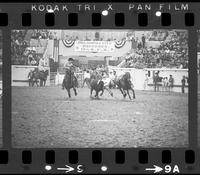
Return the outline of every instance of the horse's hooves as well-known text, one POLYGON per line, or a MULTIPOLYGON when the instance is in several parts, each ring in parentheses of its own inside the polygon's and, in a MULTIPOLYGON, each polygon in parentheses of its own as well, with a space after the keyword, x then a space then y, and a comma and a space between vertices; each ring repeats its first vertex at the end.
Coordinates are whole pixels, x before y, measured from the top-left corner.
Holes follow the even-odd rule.
POLYGON ((99 96, 95 96, 96 99, 99 99, 99 96))

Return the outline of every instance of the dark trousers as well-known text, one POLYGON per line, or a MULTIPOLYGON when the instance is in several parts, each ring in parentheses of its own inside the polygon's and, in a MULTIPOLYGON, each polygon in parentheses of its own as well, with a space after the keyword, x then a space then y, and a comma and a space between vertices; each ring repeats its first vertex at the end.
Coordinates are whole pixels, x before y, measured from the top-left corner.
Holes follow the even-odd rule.
POLYGON ((31 79, 29 79, 29 86, 30 88, 33 84, 33 80, 31 79))
POLYGON ((154 89, 155 93, 157 91, 159 91, 159 87, 158 83, 154 83, 154 89))
POLYGON ((182 93, 185 93, 185 89, 183 88, 186 86, 182 85, 182 93))
POLYGON ((83 88, 85 84, 85 82, 90 89, 89 78, 85 78, 83 82, 82 87, 83 88))

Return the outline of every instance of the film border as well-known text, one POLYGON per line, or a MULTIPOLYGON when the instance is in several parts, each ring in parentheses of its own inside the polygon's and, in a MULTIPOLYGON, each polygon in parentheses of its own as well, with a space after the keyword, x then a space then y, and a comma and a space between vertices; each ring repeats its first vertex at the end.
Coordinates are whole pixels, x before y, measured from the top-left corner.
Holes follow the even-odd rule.
MULTIPOLYGON (((21 18, 17 18, 22 14, 17 12, 16 13, 18 14, 11 19, 11 23, 6 27, 0 27, 3 31, 3 58, 8 58, 3 60, 3 79, 4 83, 3 86, 4 90, 3 105, 3 148, 1 148, 9 151, 9 164, 6 168, 2 166, 2 171, 7 172, 9 167, 11 174, 12 171, 19 170, 18 172, 25 173, 31 172, 36 173, 41 172, 41 166, 42 164, 46 165, 44 159, 44 154, 47 149, 31 149, 33 154, 32 155, 33 161, 31 166, 24 166, 21 162, 21 154, 24 149, 16 149, 12 148, 11 143, 11 77, 11 69, 10 44, 10 33, 12 28, 25 29, 25 28, 18 24, 21 24, 21 18), (36 162, 39 157, 40 161, 36 162), (10 169, 13 166, 13 170, 10 169)), ((177 157, 177 162, 184 159, 184 155, 183 152, 187 149, 191 149, 196 151, 196 162, 199 162, 199 151, 197 147, 197 84, 195 80, 190 87, 189 94, 189 144, 190 144, 189 148, 164 148, 158 149, 146 148, 148 149, 142 148, 142 150, 148 150, 149 156, 149 164, 145 165, 145 168, 153 163, 159 164, 155 161, 158 160, 161 162, 161 154, 155 157, 155 153, 159 153, 163 150, 171 150, 172 154, 180 155, 179 159, 176 155, 175 160, 177 157)), ((178 28, 179 21, 175 25, 172 21, 172 25, 169 27, 165 27, 165 29, 170 28, 176 28, 187 29, 189 32, 189 56, 191 60, 189 66, 189 76, 196 80, 197 80, 196 71, 196 60, 197 54, 196 50, 197 36, 196 32, 200 27, 198 23, 192 27, 187 27, 183 26, 183 22, 178 28)), ((138 173, 137 168, 140 167, 138 170, 142 170, 141 165, 136 164, 136 165, 126 163, 124 166, 114 165, 114 163, 108 162, 111 155, 114 157, 114 151, 119 149, 97 149, 102 150, 103 156, 103 163, 113 166, 113 169, 108 166, 112 171, 114 173, 124 173, 123 170, 127 169, 127 173, 138 173), (132 170, 130 167, 130 164, 132 166, 132 170)), ((91 150, 97 150, 95 149, 75 149, 79 151, 80 160, 78 161, 89 162, 89 165, 86 166, 86 172, 90 172, 97 173, 97 169, 99 169, 99 166, 95 166, 91 161, 91 150)), ((135 149, 121 149, 126 151, 126 162, 138 162, 137 157, 137 151, 141 150, 137 148, 135 149)), ((62 157, 63 150, 65 152, 72 149, 68 148, 66 149, 52 149, 56 151, 56 162, 54 166, 57 167, 63 163, 60 159, 65 160, 67 156, 63 155, 62 157), (59 155, 59 160, 58 158, 57 155, 59 155)), ((33 19, 34 26, 29 27, 28 29, 37 28, 49 28, 44 25, 43 20, 36 15, 37 17, 33 19), (36 24, 36 20, 38 23, 36 24)), ((150 29, 162 28, 159 21, 155 21, 147 26, 149 30, 150 29)), ((130 21, 126 21, 127 17, 125 20, 125 26, 122 28, 131 28, 144 29, 143 27, 131 26, 130 21)), ((88 29, 97 29, 96 27, 92 27, 89 23, 89 27, 87 27, 88 23, 82 23, 77 27, 88 29)), ((103 21, 103 28, 112 28, 115 26, 110 26, 108 19, 107 21, 103 21)), ((49 27, 56 29, 62 29, 68 27, 57 24, 53 27, 49 27)), ((198 173, 197 169, 193 168, 196 166, 189 166, 188 171, 192 170, 193 173, 198 173)), ((179 17, 174 17, 175 22, 179 17)), ((11 8, 8 12, 8 14, 11 14, 11 8)), ((180 166, 184 167, 186 166, 184 163, 180 166)), ((59 173, 56 170, 51 172, 59 173)), ((91 14, 86 14, 85 17, 90 15, 91 14)), ((63 18, 61 14, 60 16, 61 20, 63 18)), ((130 13, 126 15, 130 17, 130 13)), ((42 173, 50 173, 45 171, 42 173)), ((197 16, 200 14, 197 12, 197 16)), ((71 26, 70 29, 74 29, 71 26)), ((199 165, 197 165, 197 166, 199 170, 199 165)), ((197 6, 200 7, 200 4, 197 6)), ((196 17, 196 11, 195 14, 196 17)))

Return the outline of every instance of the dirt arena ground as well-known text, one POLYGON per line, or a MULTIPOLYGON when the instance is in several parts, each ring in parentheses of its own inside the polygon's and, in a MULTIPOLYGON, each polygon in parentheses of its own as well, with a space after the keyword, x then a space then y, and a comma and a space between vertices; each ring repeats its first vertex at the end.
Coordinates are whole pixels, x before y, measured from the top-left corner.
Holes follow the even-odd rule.
POLYGON ((72 93, 72 99, 68 100, 66 91, 61 90, 61 87, 13 87, 12 92, 12 142, 14 147, 31 147, 36 148, 49 147, 54 148, 56 147, 63 148, 67 147, 72 148, 76 147, 83 148, 90 147, 94 148, 101 147, 188 147, 188 95, 186 94, 163 92, 152 92, 136 91, 136 98, 134 101, 124 100, 118 90, 113 90, 115 98, 111 97, 106 91, 100 100, 89 98, 89 88, 79 88, 77 97, 72 93))

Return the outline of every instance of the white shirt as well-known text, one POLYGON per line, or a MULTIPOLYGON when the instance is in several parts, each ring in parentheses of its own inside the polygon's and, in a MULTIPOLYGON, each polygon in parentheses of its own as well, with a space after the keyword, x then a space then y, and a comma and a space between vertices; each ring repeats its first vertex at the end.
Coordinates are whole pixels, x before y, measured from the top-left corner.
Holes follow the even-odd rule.
POLYGON ((39 71, 45 71, 45 60, 41 59, 40 58, 38 67, 39 71))
POLYGON ((90 78, 90 73, 85 72, 84 75, 84 79, 88 78, 89 80, 90 78))

